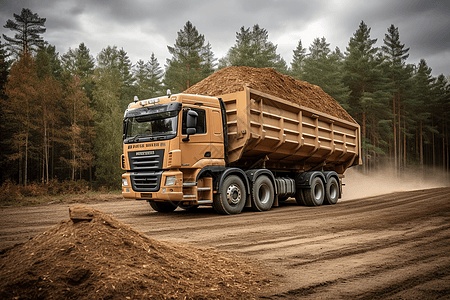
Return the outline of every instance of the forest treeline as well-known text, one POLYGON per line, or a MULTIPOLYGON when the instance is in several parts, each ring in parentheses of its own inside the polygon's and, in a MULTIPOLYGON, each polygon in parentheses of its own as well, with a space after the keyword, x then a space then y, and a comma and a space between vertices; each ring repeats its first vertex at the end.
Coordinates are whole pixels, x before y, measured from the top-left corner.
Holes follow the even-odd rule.
POLYGON ((338 47, 332 50, 324 37, 318 38, 306 49, 299 40, 290 65, 277 53, 277 46, 270 42, 267 30, 256 25, 250 28, 241 27, 236 34, 236 41, 224 57, 217 59, 212 50, 212 46, 190 21, 179 32, 173 46, 167 46, 171 56, 162 67, 153 53, 149 52, 148 60, 141 59, 132 64, 125 50, 108 45, 94 58, 84 43, 61 54, 41 37, 46 32, 45 19, 25 8, 3 25, 14 33, 13 38, 4 34, 0 46, 1 148, 0 160, 2 171, 1 182, 11 182, 26 186, 32 182, 48 183, 54 180, 84 180, 98 186, 119 187, 121 178, 120 157, 122 150, 122 120, 124 111, 133 98, 145 99, 163 95, 168 88, 174 93, 181 92, 220 69, 229 66, 269 67, 293 77, 319 86, 338 101, 361 126, 364 169, 368 173, 383 162, 389 163, 400 173, 409 166, 427 166, 449 172, 450 78, 443 75, 434 78, 424 58, 417 65, 407 63, 410 49, 401 43, 399 29, 393 25, 388 27, 381 47, 374 47, 377 39, 370 36, 370 28, 362 20, 343 53, 338 47))

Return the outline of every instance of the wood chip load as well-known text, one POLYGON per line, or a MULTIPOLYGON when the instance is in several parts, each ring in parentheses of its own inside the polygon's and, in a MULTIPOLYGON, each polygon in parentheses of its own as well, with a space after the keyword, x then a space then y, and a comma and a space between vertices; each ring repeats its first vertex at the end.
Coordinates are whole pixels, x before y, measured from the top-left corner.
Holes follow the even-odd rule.
POLYGON ((306 82, 297 80, 289 76, 280 73, 271 68, 233 67, 228 67, 218 71, 184 91, 184 93, 212 96, 217 96, 236 92, 244 90, 244 86, 263 92, 306 107, 313 109, 350 122, 355 122, 351 116, 344 110, 336 100, 326 93, 319 87, 306 82))

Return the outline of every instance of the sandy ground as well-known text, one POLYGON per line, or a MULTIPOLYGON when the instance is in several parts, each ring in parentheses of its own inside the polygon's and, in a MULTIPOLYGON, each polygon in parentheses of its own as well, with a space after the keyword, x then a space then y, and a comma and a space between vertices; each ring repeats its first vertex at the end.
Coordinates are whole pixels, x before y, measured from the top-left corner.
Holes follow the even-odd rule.
MULTIPOLYGON (((273 283, 261 291, 260 298, 266 299, 450 299, 450 187, 404 192, 399 192, 366 198, 340 201, 335 206, 307 207, 298 206, 293 200, 288 200, 280 207, 261 213, 246 211, 239 215, 229 216, 218 215, 210 207, 200 207, 195 213, 178 210, 170 214, 155 213, 146 202, 134 201, 118 201, 95 203, 88 205, 103 211, 155 239, 188 243, 192 245, 210 247, 239 254, 259 261, 275 276, 273 283)), ((54 204, 36 207, 0 208, 0 249, 29 239, 68 217, 68 204, 54 204)))

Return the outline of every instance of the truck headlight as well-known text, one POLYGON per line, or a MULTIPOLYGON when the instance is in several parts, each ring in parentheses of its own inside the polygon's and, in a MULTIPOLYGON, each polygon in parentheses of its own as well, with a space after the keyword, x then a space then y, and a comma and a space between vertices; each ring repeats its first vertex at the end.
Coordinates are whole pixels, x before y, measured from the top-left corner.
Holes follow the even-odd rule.
POLYGON ((176 180, 176 176, 168 176, 166 177, 165 186, 169 186, 174 185, 176 180))
POLYGON ((126 178, 122 178, 122 185, 124 186, 128 186, 128 182, 126 178))

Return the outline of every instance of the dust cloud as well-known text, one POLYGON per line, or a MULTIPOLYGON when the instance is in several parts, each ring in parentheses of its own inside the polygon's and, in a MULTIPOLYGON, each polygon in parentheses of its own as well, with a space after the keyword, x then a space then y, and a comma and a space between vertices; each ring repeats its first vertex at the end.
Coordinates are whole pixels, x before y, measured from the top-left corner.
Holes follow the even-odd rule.
POLYGON ((343 188, 343 196, 340 201, 367 197, 396 192, 434 188, 450 186, 450 175, 440 170, 435 170, 431 169, 422 171, 416 169, 412 170, 408 170, 401 175, 396 175, 395 171, 391 168, 385 168, 384 170, 369 174, 363 174, 358 168, 350 168, 345 173, 345 177, 342 181, 344 185, 343 188))

